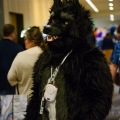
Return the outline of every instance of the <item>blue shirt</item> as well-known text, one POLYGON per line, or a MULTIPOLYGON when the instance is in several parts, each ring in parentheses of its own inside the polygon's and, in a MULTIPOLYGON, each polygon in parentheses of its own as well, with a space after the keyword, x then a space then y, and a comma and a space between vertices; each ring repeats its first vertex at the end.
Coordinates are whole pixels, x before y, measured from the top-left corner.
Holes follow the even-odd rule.
POLYGON ((120 53, 120 40, 115 46, 112 54, 110 58, 111 62, 117 65, 119 65, 119 61, 120 53))
POLYGON ((21 46, 12 41, 8 39, 2 39, 4 40, 0 41, 0 94, 1 94, 3 90, 4 92, 5 93, 10 94, 14 94, 15 91, 13 90, 15 90, 13 86, 12 88, 9 83, 8 84, 7 75, 9 70, 14 59, 18 52, 22 51, 23 49, 21 46))

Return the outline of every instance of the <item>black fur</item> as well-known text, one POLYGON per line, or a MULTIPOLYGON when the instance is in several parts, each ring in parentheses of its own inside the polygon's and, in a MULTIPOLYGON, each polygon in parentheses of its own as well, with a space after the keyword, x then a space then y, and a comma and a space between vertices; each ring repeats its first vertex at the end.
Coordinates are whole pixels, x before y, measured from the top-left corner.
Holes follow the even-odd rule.
POLYGON ((44 52, 39 58, 35 65, 34 69, 33 80, 34 80, 32 97, 31 97, 27 108, 27 112, 25 120, 48 120, 48 114, 46 111, 42 116, 39 114, 40 108, 40 104, 43 92, 42 91, 47 81, 50 76, 50 67, 53 66, 54 68, 59 65, 62 60, 68 52, 72 49, 72 52, 61 67, 59 72, 56 78, 56 85, 58 88, 58 92, 56 100, 57 101, 56 106, 57 116, 57 120, 104 120, 108 114, 111 107, 112 100, 113 84, 108 64, 105 59, 103 54, 97 48, 93 48, 87 43, 86 36, 91 32, 92 28, 92 23, 89 11, 85 10, 79 3, 78 0, 64 0, 63 3, 59 0, 54 0, 54 4, 50 10, 51 15, 48 23, 49 27, 47 25, 44 29, 44 33, 48 34, 52 36, 58 36, 59 38, 51 42, 48 42, 48 49, 44 51, 44 52))

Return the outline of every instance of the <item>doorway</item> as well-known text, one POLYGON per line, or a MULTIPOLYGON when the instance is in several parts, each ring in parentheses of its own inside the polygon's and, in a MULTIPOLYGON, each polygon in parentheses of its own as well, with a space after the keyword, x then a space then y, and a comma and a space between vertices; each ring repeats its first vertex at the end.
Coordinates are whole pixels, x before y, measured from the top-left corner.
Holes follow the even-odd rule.
POLYGON ((23 20, 24 22, 23 18, 23 14, 20 14, 11 12, 9 13, 10 19, 10 23, 14 25, 16 29, 17 36, 15 42, 19 44, 23 47, 24 47, 24 39, 20 37, 21 32, 24 28, 24 24, 23 20))

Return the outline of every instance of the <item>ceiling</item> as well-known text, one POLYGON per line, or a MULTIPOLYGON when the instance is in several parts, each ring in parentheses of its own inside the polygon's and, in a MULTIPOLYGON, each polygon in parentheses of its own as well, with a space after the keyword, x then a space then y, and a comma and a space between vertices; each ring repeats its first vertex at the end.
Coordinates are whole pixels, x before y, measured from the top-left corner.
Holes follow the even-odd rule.
POLYGON ((79 0, 82 5, 86 7, 85 8, 90 10, 92 12, 92 16, 96 26, 99 27, 108 27, 112 25, 116 25, 116 27, 119 23, 120 25, 120 0, 113 0, 113 2, 109 2, 109 0, 91 0, 94 4, 99 10, 99 12, 97 13, 91 8, 85 0, 79 0), (109 3, 113 3, 114 10, 109 10, 109 3), (115 21, 110 21, 110 14, 113 14, 115 19, 115 21))

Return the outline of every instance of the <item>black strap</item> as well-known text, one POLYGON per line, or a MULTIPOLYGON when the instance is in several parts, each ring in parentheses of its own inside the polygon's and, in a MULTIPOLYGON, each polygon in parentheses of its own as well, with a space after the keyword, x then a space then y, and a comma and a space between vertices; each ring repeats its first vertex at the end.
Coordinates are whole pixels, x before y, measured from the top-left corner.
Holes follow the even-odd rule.
POLYGON ((18 96, 19 94, 19 88, 17 83, 16 88, 18 96))

